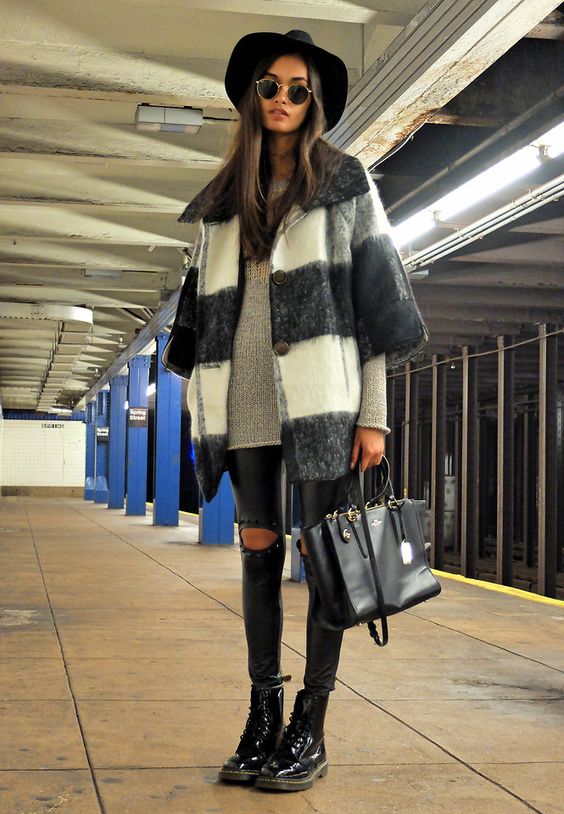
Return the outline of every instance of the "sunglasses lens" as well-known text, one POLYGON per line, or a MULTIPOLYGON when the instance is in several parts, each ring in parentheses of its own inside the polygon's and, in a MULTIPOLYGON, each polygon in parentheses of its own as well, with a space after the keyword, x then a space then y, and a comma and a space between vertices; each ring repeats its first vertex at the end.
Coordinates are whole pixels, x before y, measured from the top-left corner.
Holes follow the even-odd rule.
POLYGON ((308 91, 304 86, 300 85, 291 85, 288 89, 288 97, 290 101, 294 104, 303 104, 306 100, 308 96, 308 91))
POLYGON ((257 84, 257 91, 260 96, 265 99, 270 99, 274 98, 277 94, 278 90, 278 85, 274 81, 266 79, 261 79, 257 84))

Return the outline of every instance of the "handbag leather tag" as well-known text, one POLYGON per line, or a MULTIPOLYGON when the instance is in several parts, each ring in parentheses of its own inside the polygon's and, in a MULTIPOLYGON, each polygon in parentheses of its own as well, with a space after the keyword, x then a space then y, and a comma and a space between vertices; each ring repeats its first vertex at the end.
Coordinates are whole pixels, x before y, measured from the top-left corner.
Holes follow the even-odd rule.
POLYGON ((412 563, 413 559, 413 551, 412 547, 410 543, 404 539, 401 543, 400 547, 400 551, 403 564, 408 565, 412 563))

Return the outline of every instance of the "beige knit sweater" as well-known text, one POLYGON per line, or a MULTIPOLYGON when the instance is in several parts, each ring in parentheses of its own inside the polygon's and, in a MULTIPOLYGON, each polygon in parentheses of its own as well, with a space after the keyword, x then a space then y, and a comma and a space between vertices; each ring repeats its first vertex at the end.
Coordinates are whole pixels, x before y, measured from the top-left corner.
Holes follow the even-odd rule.
MULTIPOLYGON (((245 285, 243 301, 233 344, 228 399, 228 449, 245 448, 280 444, 281 427, 275 387, 270 315, 269 284, 269 259, 260 262, 247 260, 245 267, 245 285)), ((391 432, 386 425, 386 387, 385 354, 364 363, 362 371, 362 399, 357 425, 382 429, 386 433, 391 432)), ((281 193, 286 185, 286 181, 273 181, 269 196, 270 200, 281 193)))

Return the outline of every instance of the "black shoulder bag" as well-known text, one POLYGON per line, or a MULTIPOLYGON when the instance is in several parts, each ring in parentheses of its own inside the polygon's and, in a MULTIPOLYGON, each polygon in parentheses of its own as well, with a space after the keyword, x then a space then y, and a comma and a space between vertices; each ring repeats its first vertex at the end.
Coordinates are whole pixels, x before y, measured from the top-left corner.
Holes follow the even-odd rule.
POLYGON ((387 617, 438 595, 442 588, 427 563, 424 535, 419 515, 419 504, 424 502, 406 498, 398 499, 394 497, 389 476, 389 464, 384 456, 378 469, 379 485, 377 495, 365 504, 362 494, 359 459, 355 469, 353 503, 348 510, 329 514, 319 523, 302 529, 316 585, 312 613, 315 620, 323 627, 339 630, 367 623, 370 634, 378 646, 384 646, 388 641, 387 617), (374 619, 381 619, 382 637, 377 630, 374 619))

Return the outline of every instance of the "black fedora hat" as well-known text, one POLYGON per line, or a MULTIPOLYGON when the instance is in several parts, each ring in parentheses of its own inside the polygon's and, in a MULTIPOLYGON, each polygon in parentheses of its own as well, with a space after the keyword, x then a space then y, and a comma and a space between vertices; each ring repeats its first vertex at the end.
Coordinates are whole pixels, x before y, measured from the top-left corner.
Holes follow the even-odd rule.
POLYGON ((306 32, 298 30, 291 30, 284 35, 272 32, 258 32, 245 35, 237 42, 230 57, 225 76, 225 87, 229 98, 237 109, 244 94, 251 80, 256 66, 262 59, 287 53, 300 53, 311 57, 320 74, 323 97, 323 105, 327 122, 327 130, 332 129, 338 122, 345 107, 348 88, 348 76, 345 64, 339 57, 315 45, 310 35, 306 32))

